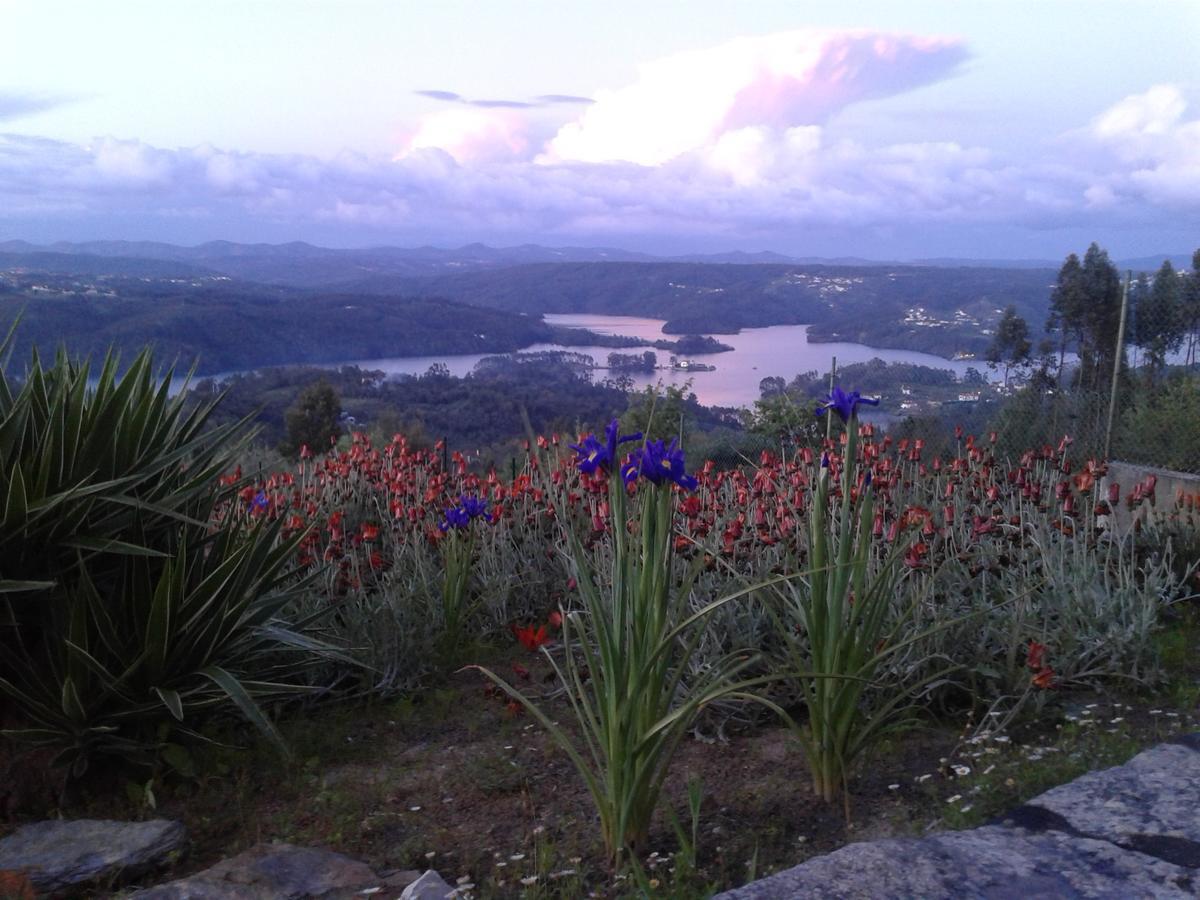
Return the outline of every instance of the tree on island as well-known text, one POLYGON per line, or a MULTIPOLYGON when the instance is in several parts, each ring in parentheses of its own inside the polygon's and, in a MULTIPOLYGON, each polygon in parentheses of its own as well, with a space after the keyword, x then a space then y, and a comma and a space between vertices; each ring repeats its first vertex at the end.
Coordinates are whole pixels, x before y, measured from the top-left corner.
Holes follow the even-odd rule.
POLYGON ((1029 328, 1027 323, 1017 312, 1015 306, 1010 305, 1005 310, 998 325, 992 342, 985 355, 991 368, 1004 368, 1004 384, 1007 389, 1011 369, 1021 369, 1030 363, 1032 346, 1029 336, 1029 328))

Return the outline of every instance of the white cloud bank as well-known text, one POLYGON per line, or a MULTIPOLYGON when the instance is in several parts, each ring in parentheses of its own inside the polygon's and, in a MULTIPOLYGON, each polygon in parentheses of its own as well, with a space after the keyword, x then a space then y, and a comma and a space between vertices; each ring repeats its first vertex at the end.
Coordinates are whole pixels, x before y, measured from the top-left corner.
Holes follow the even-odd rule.
MULTIPOLYGON (((780 245, 824 229, 918 230, 924 227, 1101 228, 1131 223, 1200 225, 1200 119, 1188 117, 1187 99, 1178 87, 1162 84, 1120 102, 1023 159, 951 141, 878 145, 867 137, 831 139, 824 125, 849 103, 906 92, 954 75, 968 54, 955 39, 853 32, 805 32, 740 40, 644 65, 632 85, 598 94, 570 122, 546 122, 546 111, 454 105, 416 122, 396 159, 379 159, 348 153, 329 160, 297 155, 250 154, 207 147, 168 150, 108 137, 85 146, 0 134, 0 228, 31 220, 189 221, 200 239, 228 234, 230 222, 303 237, 306 228, 340 226, 384 240, 395 233, 448 241, 459 235, 556 241, 655 234, 780 245)), ((999 255, 996 248, 980 247, 978 255, 999 255)))

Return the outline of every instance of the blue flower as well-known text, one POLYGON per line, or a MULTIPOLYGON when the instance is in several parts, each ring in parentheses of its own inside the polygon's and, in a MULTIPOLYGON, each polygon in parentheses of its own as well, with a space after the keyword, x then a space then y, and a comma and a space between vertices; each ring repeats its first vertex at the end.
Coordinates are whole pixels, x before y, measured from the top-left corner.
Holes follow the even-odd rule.
POLYGON ((578 444, 573 444, 569 447, 577 452, 577 466, 581 472, 589 474, 593 473, 598 469, 611 463, 606 454, 606 448, 593 434, 589 434, 578 444))
POLYGON ((698 484, 697 480, 686 472, 684 453, 674 438, 669 446, 664 446, 664 441, 647 441, 642 448, 633 452, 621 470, 622 477, 627 484, 631 484, 640 476, 657 485, 672 482, 687 490, 695 490, 698 484))
POLYGON ((263 512, 269 507, 269 501, 265 493, 260 491, 253 498, 249 504, 251 512, 263 512))
POLYGON ((638 432, 623 436, 619 436, 619 420, 613 419, 605 429, 605 439, 603 443, 593 434, 588 434, 579 444, 569 445, 577 454, 577 465, 580 471, 587 474, 593 473, 600 469, 607 469, 612 467, 617 459, 619 446, 623 443, 642 440, 643 434, 638 432))
POLYGON ((488 512, 488 501, 484 498, 471 495, 460 495, 460 501, 459 508, 467 514, 468 519, 472 519, 486 516, 488 512))
POLYGON ((444 518, 437 526, 443 532, 447 532, 451 529, 459 529, 466 528, 473 519, 487 516, 488 510, 488 501, 484 498, 471 495, 460 495, 459 503, 455 506, 446 508, 444 518))
POLYGON ((857 407, 861 404, 879 406, 879 399, 864 398, 857 390, 846 394, 839 386, 835 386, 826 402, 822 404, 815 410, 815 414, 819 416, 824 414, 826 410, 833 409, 838 413, 844 423, 848 423, 857 413, 857 407))

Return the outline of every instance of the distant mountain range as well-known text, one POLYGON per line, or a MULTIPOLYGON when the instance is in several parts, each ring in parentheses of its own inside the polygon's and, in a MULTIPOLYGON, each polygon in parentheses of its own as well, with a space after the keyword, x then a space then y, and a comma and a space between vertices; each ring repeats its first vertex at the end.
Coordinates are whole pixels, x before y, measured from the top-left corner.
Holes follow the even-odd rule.
MULTIPOLYGON (((94 258, 142 261, 139 265, 119 264, 119 274, 134 274, 139 267, 150 277, 187 277, 199 274, 220 274, 267 284, 282 284, 312 288, 332 288, 380 278, 419 278, 542 263, 636 262, 673 262, 699 264, 752 265, 812 265, 862 268, 905 266, 949 268, 1058 269, 1062 260, 1038 259, 1007 260, 946 257, 884 261, 852 257, 795 257, 767 251, 753 253, 741 251, 666 257, 607 247, 547 247, 531 244, 498 248, 476 243, 453 249, 426 246, 414 248, 382 247, 352 249, 325 248, 302 242, 279 244, 244 244, 217 240, 189 248, 160 242, 102 241, 40 245, 14 240, 0 243, 0 252, 10 264, 47 267, 51 271, 99 274, 107 267, 94 258), (93 262, 77 259, 72 262, 57 257, 92 257, 93 262), (13 257, 29 257, 23 264, 13 257), (169 264, 154 267, 149 262, 169 264)), ((1119 268, 1153 272, 1167 258, 1178 268, 1191 268, 1191 254, 1179 253, 1117 261, 1119 268)))

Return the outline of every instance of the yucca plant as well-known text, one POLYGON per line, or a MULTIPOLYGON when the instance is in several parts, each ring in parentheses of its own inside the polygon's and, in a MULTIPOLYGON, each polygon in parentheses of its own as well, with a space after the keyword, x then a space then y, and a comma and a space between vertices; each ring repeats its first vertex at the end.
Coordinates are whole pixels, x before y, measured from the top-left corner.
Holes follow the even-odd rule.
POLYGON ((90 759, 103 754, 150 765, 166 742, 202 739, 198 729, 211 714, 236 711, 283 748, 282 740, 259 704, 308 690, 299 675, 331 648, 302 633, 305 623, 284 624, 283 614, 292 598, 307 586, 291 574, 296 541, 278 541, 278 525, 262 525, 247 533, 231 522, 210 534, 191 526, 181 529, 175 550, 162 557, 124 556, 102 591, 84 566, 73 581, 49 593, 42 605, 42 632, 36 642, 25 641, 19 628, 8 648, 12 665, 0 681, 0 692, 13 700, 26 724, 7 733, 12 737, 59 748, 58 760, 80 775, 90 759))
POLYGON ((248 529, 232 520, 213 527, 214 510, 236 501, 235 486, 218 487, 218 475, 228 468, 246 434, 245 421, 209 428, 214 404, 190 408, 182 395, 170 397, 172 370, 157 379, 149 350, 139 354, 119 378, 117 357, 109 353, 93 383, 88 364, 76 365, 60 350, 52 366, 44 367, 36 352, 21 384, 14 386, 0 370, 0 668, 0 691, 26 725, 13 734, 60 747, 77 774, 96 752, 148 759, 162 743, 163 725, 194 736, 204 714, 223 709, 238 710, 270 735, 276 735, 254 699, 294 690, 291 668, 326 648, 277 619, 297 581, 293 576, 294 542, 280 541, 277 526, 248 529))

